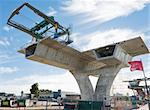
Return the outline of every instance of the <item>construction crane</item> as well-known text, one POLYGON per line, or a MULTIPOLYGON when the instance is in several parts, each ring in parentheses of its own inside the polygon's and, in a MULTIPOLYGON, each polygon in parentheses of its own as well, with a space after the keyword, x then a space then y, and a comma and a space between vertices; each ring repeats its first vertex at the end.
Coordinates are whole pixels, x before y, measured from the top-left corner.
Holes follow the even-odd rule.
MULTIPOLYGON (((146 96, 145 92, 142 90, 146 88, 145 86, 141 86, 139 85, 141 81, 144 81, 146 79, 142 78, 141 79, 137 79, 125 81, 122 82, 129 82, 129 84, 128 88, 134 90, 136 90, 138 94, 139 95, 144 99, 146 96)), ((146 78, 147 81, 150 80, 150 78, 146 78)), ((147 87, 150 88, 150 86, 147 87)))
POLYGON ((66 28, 61 25, 56 21, 55 22, 54 16, 48 16, 37 9, 29 4, 30 3, 25 3, 23 4, 15 10, 12 13, 9 18, 7 22, 7 24, 24 32, 30 35, 34 38, 37 40, 35 41, 37 41, 46 37, 44 34, 48 32, 50 32, 53 34, 49 36, 53 39, 56 39, 65 35, 66 36, 64 40, 59 42, 66 44, 67 45, 73 42, 70 38, 71 30, 71 28, 66 28), (34 12, 35 14, 44 19, 44 20, 40 21, 42 22, 36 23, 37 24, 33 27, 31 28, 27 28, 29 27, 23 25, 23 24, 18 23, 14 20, 13 19, 15 16, 20 15, 21 12, 19 11, 23 10, 24 7, 26 7, 34 12))

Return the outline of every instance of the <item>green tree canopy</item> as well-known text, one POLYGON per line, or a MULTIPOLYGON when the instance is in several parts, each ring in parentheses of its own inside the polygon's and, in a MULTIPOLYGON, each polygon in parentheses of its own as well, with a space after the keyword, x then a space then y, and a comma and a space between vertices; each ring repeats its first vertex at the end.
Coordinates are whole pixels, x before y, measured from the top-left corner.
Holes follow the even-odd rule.
POLYGON ((37 99, 38 95, 39 97, 39 92, 38 83, 34 83, 31 87, 30 91, 32 95, 33 93, 37 99))

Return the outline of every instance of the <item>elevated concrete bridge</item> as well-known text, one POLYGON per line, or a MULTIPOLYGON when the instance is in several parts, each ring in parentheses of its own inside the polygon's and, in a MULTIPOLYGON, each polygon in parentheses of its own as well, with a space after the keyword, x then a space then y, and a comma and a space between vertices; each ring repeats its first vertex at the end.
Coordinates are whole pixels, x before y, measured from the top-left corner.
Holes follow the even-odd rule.
POLYGON ((19 51, 19 52, 24 54, 27 59, 50 65, 69 70, 72 74, 76 80, 79 86, 82 100, 87 100, 102 101, 105 96, 109 96, 110 94, 110 90, 113 82, 117 74, 120 70, 121 68, 128 67, 128 61, 131 61, 134 56, 136 56, 144 54, 149 53, 149 52, 145 44, 141 38, 139 37, 125 41, 106 46, 98 48, 84 52, 80 52, 72 48, 62 44, 48 37, 49 38, 45 38, 38 42, 34 44, 28 46, 20 50, 19 51), (98 76, 98 80, 95 91, 94 90, 91 83, 89 79, 89 75, 98 76))

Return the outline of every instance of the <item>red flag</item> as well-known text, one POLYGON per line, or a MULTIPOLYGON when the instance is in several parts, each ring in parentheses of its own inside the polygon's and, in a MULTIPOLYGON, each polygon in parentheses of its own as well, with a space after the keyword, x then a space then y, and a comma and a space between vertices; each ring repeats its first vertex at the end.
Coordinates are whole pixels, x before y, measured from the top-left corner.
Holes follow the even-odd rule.
POLYGON ((131 65, 130 69, 131 71, 138 70, 143 71, 143 66, 141 61, 130 61, 132 62, 127 62, 131 65))

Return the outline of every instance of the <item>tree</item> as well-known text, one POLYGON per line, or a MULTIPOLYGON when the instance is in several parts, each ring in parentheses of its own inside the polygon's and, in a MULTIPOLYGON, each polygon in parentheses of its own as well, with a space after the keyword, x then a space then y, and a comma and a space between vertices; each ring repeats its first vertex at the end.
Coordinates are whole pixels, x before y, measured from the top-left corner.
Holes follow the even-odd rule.
POLYGON ((33 93, 36 98, 39 96, 39 92, 38 83, 36 83, 32 85, 30 91, 32 95, 33 93))

